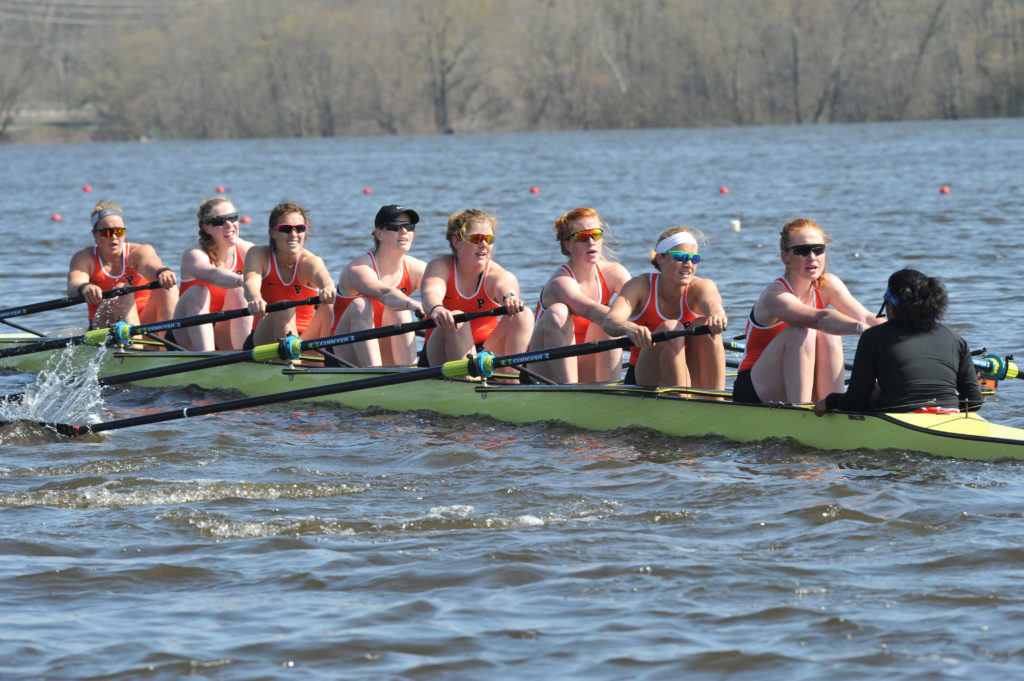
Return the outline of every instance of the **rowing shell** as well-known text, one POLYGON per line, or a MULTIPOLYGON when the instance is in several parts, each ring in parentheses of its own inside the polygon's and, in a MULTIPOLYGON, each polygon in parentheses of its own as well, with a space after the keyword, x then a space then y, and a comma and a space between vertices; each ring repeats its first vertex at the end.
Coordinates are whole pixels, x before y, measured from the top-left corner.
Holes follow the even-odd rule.
MULTIPOLYGON (((521 385, 437 379, 313 398, 357 409, 379 408, 398 412, 416 410, 455 416, 481 415, 512 423, 562 422, 587 430, 650 429, 672 436, 717 436, 739 442, 786 438, 820 450, 898 450, 923 452, 939 456, 981 460, 1008 458, 1024 459, 1024 430, 992 423, 977 414, 855 414, 834 412, 818 418, 806 407, 779 404, 749 405, 714 398, 728 393, 645 388, 619 385, 521 385)), ((140 385, 159 387, 194 385, 204 389, 231 389, 251 397, 405 371, 401 368, 381 369, 315 368, 273 362, 233 365, 145 380, 140 385)), ((103 376, 206 357, 216 353, 107 351, 99 375, 103 376)), ((4 359, 0 365, 32 374, 40 370, 45 361, 30 355, 4 359)), ((95 350, 83 349, 75 355, 89 358, 95 350)))

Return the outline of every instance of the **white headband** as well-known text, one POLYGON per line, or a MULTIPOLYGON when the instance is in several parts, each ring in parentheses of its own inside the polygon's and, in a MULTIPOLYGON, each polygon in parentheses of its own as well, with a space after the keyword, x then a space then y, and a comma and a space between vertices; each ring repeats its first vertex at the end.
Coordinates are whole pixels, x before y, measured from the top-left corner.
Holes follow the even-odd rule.
POLYGON ((682 231, 671 235, 659 241, 655 249, 657 253, 662 254, 667 253, 675 246, 688 243, 697 246, 697 242, 693 235, 686 231, 682 231))

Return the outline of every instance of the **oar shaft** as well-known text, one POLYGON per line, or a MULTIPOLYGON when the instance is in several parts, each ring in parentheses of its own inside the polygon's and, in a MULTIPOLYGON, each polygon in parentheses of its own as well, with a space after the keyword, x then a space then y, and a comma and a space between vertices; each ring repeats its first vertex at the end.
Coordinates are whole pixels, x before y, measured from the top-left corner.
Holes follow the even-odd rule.
MULTIPOLYGON (((158 423, 221 412, 263 406, 291 400, 305 399, 369 388, 380 387, 429 378, 438 378, 443 376, 444 366, 424 368, 372 377, 348 382, 337 383, 260 396, 250 397, 205 405, 190 406, 183 409, 103 422, 91 425, 73 426, 65 424, 51 424, 63 435, 76 436, 148 424, 158 423)), ((464 364, 469 360, 461 360, 464 364)))
MULTIPOLYGON (((3 319, 72 306, 85 302, 84 296, 78 295, 29 304, 0 310, 0 319, 3 319)), ((142 290, 160 288, 158 280, 144 285, 132 287, 126 287, 111 289, 103 292, 103 298, 107 299, 125 295, 142 290)))
MULTIPOLYGON (((274 359, 285 359, 284 351, 280 347, 280 343, 261 346, 250 351, 241 351, 180 363, 166 365, 107 377, 99 379, 100 385, 114 385, 222 366, 248 361, 264 361, 263 357, 274 359)), ((434 323, 430 318, 416 322, 412 322, 301 342, 301 351, 313 350, 410 332, 422 328, 434 327, 434 323)), ((485 316, 492 316, 504 313, 504 308, 496 308, 501 312, 491 311, 455 315, 456 322, 462 322, 485 316)))
MULTIPOLYGON (((1018 365, 1012 361, 1010 356, 1003 356, 991 354, 987 354, 982 357, 972 357, 972 363, 983 379, 1000 380, 1019 378, 1024 379, 1024 375, 1020 371, 1018 365)), ((724 347, 728 350, 744 352, 747 346, 744 342, 732 340, 723 340, 724 347)), ((846 363, 845 368, 852 371, 852 363, 846 363)))
MULTIPOLYGON (((437 325, 432 319, 428 318, 422 320, 394 325, 363 330, 327 337, 302 341, 301 346, 302 351, 312 350, 365 341, 433 328, 437 325)), ((499 307, 493 309, 479 312, 463 313, 456 314, 454 318, 456 324, 484 317, 505 315, 507 311, 505 307, 499 307)))
MULTIPOLYGON (((208 313, 191 317, 187 317, 148 324, 130 327, 129 335, 133 336, 200 325, 208 323, 230 320, 251 315, 247 307, 238 309, 208 313)), ((320 301, 318 295, 299 301, 292 301, 288 300, 270 304, 266 308, 268 313, 299 306, 316 304, 320 301)))
MULTIPOLYGON (((628 337, 618 338, 539 350, 534 352, 529 352, 512 355, 490 357, 489 363, 494 368, 508 367, 520 364, 566 358, 587 354, 593 354, 614 349, 631 347, 632 343, 628 337)), ((652 334, 652 341, 656 343, 679 337, 708 334, 711 330, 706 326, 692 328, 675 331, 665 331, 652 334)))
MULTIPOLYGON (((89 331, 83 336, 59 338, 0 350, 0 358, 23 355, 73 345, 85 344, 98 345, 111 340, 121 340, 126 342, 133 336, 193 326, 246 316, 250 314, 247 308, 211 313, 145 325, 105 328, 89 331)), ((295 301, 280 301, 267 306, 267 312, 274 312, 298 306, 315 304, 319 302, 318 295, 306 299, 295 301)))
MULTIPOLYGON (((451 361, 440 366, 409 370, 345 382, 239 399, 205 405, 199 405, 171 411, 126 418, 89 425, 49 424, 61 434, 75 436, 216 413, 267 405, 286 401, 306 399, 433 378, 458 378, 470 375, 480 375, 478 357, 451 361)), ((548 349, 543 351, 496 357, 488 354, 484 355, 495 366, 506 366, 599 352, 632 345, 628 337, 548 349)), ((652 334, 652 339, 658 343, 676 337, 709 333, 708 327, 702 326, 698 328, 652 334)))

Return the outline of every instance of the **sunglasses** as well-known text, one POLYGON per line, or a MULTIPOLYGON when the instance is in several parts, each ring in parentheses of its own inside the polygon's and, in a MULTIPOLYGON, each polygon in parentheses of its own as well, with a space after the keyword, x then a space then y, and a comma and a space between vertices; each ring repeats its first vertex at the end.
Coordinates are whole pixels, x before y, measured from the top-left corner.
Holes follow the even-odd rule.
POLYGON ((463 235, 463 240, 476 244, 485 243, 489 245, 493 244, 494 240, 494 235, 490 234, 476 233, 476 234, 463 235))
POLYGON ((97 234, 105 238, 110 238, 114 236, 122 237, 126 234, 126 227, 116 227, 114 228, 102 228, 93 230, 95 234, 97 234))
POLYGON ((898 306, 898 300, 892 293, 888 286, 883 297, 883 301, 876 318, 887 318, 886 309, 886 303, 890 303, 894 306, 898 306))
POLYGON ((701 262, 702 256, 698 253, 686 253, 688 252, 670 250, 666 254, 671 256, 678 262, 686 263, 690 261, 695 265, 701 262))
POLYGON ((603 236, 603 229, 599 228, 593 228, 595 229, 581 230, 570 235, 571 239, 576 242, 584 242, 592 239, 595 241, 601 240, 603 236))
POLYGON ((816 255, 821 255, 825 252, 826 248, 825 244, 800 244, 802 245, 790 246, 785 250, 789 250, 794 254, 803 257, 805 257, 812 253, 816 255))
POLYGON ((298 224, 294 225, 286 224, 278 224, 280 225, 273 226, 272 229, 285 234, 291 233, 293 231, 298 234, 306 233, 308 226, 305 224, 298 224))
POLYGON ((390 222, 382 225, 382 228, 388 231, 397 232, 403 228, 410 232, 414 232, 416 228, 416 224, 411 222, 390 222))
POLYGON ((239 218, 239 214, 237 213, 228 214, 219 216, 211 217, 207 219, 207 224, 217 227, 222 226, 228 222, 238 222, 239 218))

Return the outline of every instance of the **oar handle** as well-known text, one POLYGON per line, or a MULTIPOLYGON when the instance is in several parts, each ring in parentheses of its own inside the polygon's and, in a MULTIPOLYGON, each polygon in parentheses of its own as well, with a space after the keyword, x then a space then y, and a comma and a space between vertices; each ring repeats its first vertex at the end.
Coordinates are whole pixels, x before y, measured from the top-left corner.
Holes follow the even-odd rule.
MULTIPOLYGON (((26 315, 34 313, 76 305, 85 302, 84 296, 78 295, 14 307, 0 310, 0 319, 26 315)), ((160 284, 157 280, 141 286, 114 288, 103 292, 103 298, 107 299, 117 297, 144 290, 160 288, 160 284)))

